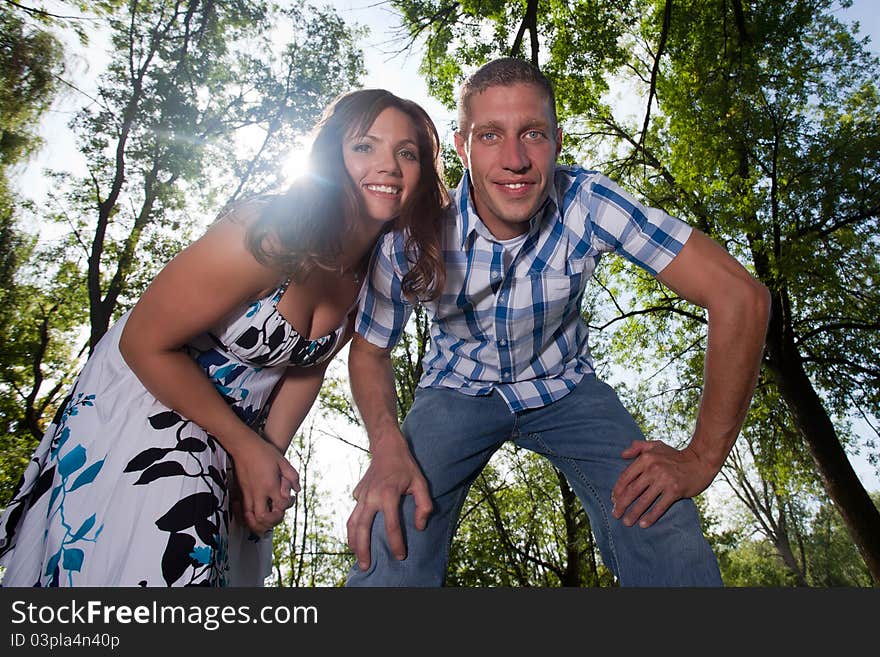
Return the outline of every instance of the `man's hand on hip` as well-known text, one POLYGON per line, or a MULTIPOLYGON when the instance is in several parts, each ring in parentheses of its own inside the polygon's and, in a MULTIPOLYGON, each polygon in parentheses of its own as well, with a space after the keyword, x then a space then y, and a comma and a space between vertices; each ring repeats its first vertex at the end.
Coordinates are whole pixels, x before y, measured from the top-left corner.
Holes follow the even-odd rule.
POLYGON ((659 519, 673 503, 680 499, 693 497, 703 491, 711 482, 718 472, 714 467, 704 462, 692 448, 676 449, 659 440, 649 441, 639 440, 634 442, 620 455, 626 459, 634 459, 619 477, 612 491, 613 515, 629 527, 638 522, 640 527, 647 528, 659 519))

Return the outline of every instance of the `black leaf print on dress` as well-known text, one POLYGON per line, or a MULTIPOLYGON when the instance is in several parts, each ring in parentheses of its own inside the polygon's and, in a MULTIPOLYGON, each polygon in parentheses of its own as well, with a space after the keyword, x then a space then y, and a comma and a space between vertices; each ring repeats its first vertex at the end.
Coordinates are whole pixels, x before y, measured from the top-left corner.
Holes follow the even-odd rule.
POLYGON ((28 508, 32 507, 43 494, 49 490, 53 482, 56 468, 54 464, 53 466, 43 472, 36 481, 32 490, 29 496, 28 508))
POLYGON ((57 564, 54 569, 52 574, 52 578, 47 587, 59 587, 60 569, 57 564))
POLYGON ((161 530, 171 532, 177 532, 193 526, 198 521, 206 518, 218 509, 218 501, 211 492, 200 492, 188 496, 175 503, 169 511, 156 521, 156 526, 161 530))
POLYGON ((251 326, 235 341, 236 345, 246 349, 251 349, 256 345, 259 337, 259 330, 255 327, 251 326))
POLYGON ((123 472, 133 472, 145 469, 159 459, 169 452, 174 450, 174 448, 168 448, 152 447, 141 452, 129 461, 123 472))
POLYGON ((65 410, 67 409, 73 397, 73 388, 70 393, 65 397, 61 403, 57 408, 56 412, 52 421, 52 425, 56 427, 61 425, 65 410))
POLYGON ((262 366, 266 363, 272 358, 273 354, 271 353, 266 353, 253 356, 250 360, 256 365, 262 366))
POLYGON ((183 466, 179 463, 175 461, 166 462, 155 464, 144 470, 140 477, 133 484, 138 485, 148 484, 158 479, 166 477, 183 475, 187 474, 183 466))
POLYGON ((226 479, 224 475, 213 465, 208 465, 208 473, 212 480, 224 491, 226 490, 226 479))
POLYGON ((153 429, 160 430, 168 428, 183 421, 182 417, 174 411, 166 411, 147 417, 153 429))
POLYGON ((195 437, 189 437, 179 441, 176 447, 176 450, 191 453, 201 452, 208 448, 205 442, 195 437))
POLYGON ((267 346, 273 351, 277 349, 284 341, 286 336, 286 332, 284 326, 280 325, 279 324, 268 338, 266 342, 267 346))
POLYGON ((195 527, 196 533, 203 543, 210 546, 216 544, 216 536, 218 533, 217 525, 206 519, 195 522, 195 527))
POLYGON ((189 556, 196 544, 195 538, 187 534, 173 533, 169 536, 167 545, 162 558, 162 573, 166 583, 169 587, 180 578, 189 566, 194 565, 193 559, 189 556))
POLYGON ((24 505, 18 503, 12 510, 6 523, 6 534, 4 548, 0 550, 0 557, 13 547, 13 542, 11 539, 15 533, 21 516, 24 510, 24 505))

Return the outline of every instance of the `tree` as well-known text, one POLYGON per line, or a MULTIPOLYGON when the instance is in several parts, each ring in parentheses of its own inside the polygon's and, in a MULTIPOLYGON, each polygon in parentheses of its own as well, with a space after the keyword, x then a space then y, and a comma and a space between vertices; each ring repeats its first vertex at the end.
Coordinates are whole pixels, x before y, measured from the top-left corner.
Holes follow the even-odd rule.
POLYGON ((0 506, 8 499, 39 435, 36 419, 47 410, 51 411, 56 395, 51 391, 41 393, 43 372, 32 364, 34 354, 58 367, 70 359, 69 351, 61 344, 50 345, 50 314, 63 307, 53 320, 56 326, 70 326, 71 314, 65 305, 69 298, 64 273, 47 287, 38 285, 28 263, 48 259, 36 249, 35 240, 18 226, 21 211, 29 208, 14 190, 14 174, 42 144, 34 127, 54 99, 64 66, 62 48, 57 38, 43 24, 34 24, 7 5, 0 8, 0 332, 4 337, 0 357, 0 506))
POLYGON ((734 492, 735 496, 750 511, 753 525, 774 547, 782 562, 798 585, 806 587, 808 573, 803 540, 809 503, 821 495, 819 483, 795 431, 784 412, 779 412, 779 405, 760 399, 761 395, 774 393, 775 389, 762 386, 758 391, 759 401, 753 409, 749 425, 744 428, 740 441, 734 448, 721 473, 722 478, 734 492), (767 417, 760 411, 770 411, 767 417), (765 422, 755 422, 756 416, 765 422))
MULTIPOLYGON (((186 3, 167 0, 153 3, 132 2, 111 23, 115 53, 98 89, 98 105, 86 107, 73 122, 89 164, 88 177, 78 182, 68 197, 88 254, 86 275, 90 304, 90 345, 93 349, 131 293, 129 282, 137 276, 141 242, 168 230, 179 232, 190 197, 209 180, 223 180, 222 170, 209 169, 245 129, 267 133, 247 163, 234 168, 227 198, 236 199, 250 186, 265 190, 253 180, 277 154, 284 137, 313 124, 320 110, 338 93, 349 88, 361 73, 361 54, 352 44, 353 35, 333 13, 298 4, 282 12, 239 0, 212 0, 186 3), (272 60, 267 41, 270 28, 281 19, 294 32, 278 66, 272 60)), ((151 273, 163 263, 151 262, 151 273)))
MULTIPOLYGON (((426 40, 422 66, 433 94, 451 104, 453 87, 465 68, 499 55, 522 55, 524 33, 532 34, 530 56, 552 78, 569 139, 569 157, 587 154, 606 158, 601 167, 653 204, 683 218, 719 241, 771 289, 773 306, 764 364, 795 428, 809 450, 827 493, 840 512, 876 583, 880 583, 880 516, 846 458, 847 416, 879 417, 880 379, 873 356, 878 350, 880 299, 877 294, 878 131, 877 61, 832 14, 832 0, 778 1, 747 5, 738 0, 714 4, 652 0, 625 2, 420 2, 396 1, 411 40, 426 40), (632 118, 627 108, 612 108, 605 93, 612 77, 619 89, 634 90, 644 109, 632 118), (492 32, 492 41, 474 39, 472 35, 492 32)), ((611 317, 599 325, 619 324, 617 361, 639 361, 638 368, 666 368, 683 383, 672 390, 692 389, 700 371, 706 319, 649 278, 617 263, 599 280, 611 317)), ((696 407, 678 407, 682 418, 692 422, 696 407)))
MULTIPOLYGON (((754 530, 754 520, 748 512, 742 516, 734 516, 735 524, 720 535, 709 535, 718 557, 725 584, 729 586, 762 586, 865 587, 871 585, 871 576, 833 505, 826 501, 803 517, 803 534, 799 538, 799 548, 804 561, 801 575, 793 571, 785 562, 773 541, 754 530)), ((873 494, 875 505, 878 501, 877 494, 873 494)))

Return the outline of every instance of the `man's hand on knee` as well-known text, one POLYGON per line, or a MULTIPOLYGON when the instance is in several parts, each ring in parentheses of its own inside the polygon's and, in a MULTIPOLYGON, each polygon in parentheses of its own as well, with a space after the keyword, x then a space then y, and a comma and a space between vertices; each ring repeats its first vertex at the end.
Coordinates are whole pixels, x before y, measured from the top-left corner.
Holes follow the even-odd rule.
POLYGON ((697 453, 688 447, 678 450, 661 441, 635 441, 620 455, 626 459, 634 459, 619 477, 612 491, 611 498, 613 506, 612 514, 629 527, 638 522, 640 527, 647 528, 655 522, 679 499, 693 497, 706 489, 718 472, 715 468, 701 460, 697 453))
POLYGON ((383 512, 388 546, 399 561, 406 557, 406 549, 400 525, 400 507, 403 495, 412 494, 415 502, 415 527, 420 530, 424 529, 432 509, 432 504, 426 481, 410 452, 402 437, 374 442, 370 466, 352 493, 357 503, 347 523, 348 542, 362 570, 368 570, 371 561, 370 548, 371 531, 376 512, 383 512))

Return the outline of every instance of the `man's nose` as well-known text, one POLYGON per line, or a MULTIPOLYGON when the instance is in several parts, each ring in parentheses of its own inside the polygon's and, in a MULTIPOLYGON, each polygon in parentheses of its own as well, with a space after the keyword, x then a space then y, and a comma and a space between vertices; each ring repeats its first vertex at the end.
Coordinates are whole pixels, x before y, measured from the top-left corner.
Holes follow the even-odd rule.
POLYGON ((525 170, 530 167, 530 161, 525 146, 520 139, 508 139, 503 142, 502 147, 502 167, 508 170, 517 172, 525 170))

